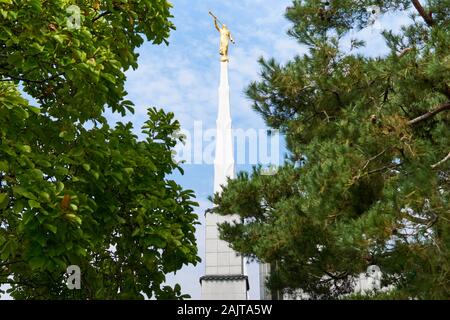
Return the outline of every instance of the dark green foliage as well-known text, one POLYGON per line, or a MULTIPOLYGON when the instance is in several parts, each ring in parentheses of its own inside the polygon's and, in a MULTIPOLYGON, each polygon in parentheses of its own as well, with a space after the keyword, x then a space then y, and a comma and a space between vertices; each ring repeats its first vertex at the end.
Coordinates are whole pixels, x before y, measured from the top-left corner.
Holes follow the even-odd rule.
MULTIPOLYGON (((270 289, 287 290, 303 289, 314 298, 333 298, 353 292, 352 281, 370 265, 377 264, 383 272, 383 284, 397 286, 390 298, 432 298, 445 299, 450 297, 450 161, 447 156, 450 151, 450 1, 429 1, 430 7, 424 7, 417 1, 330 1, 325 8, 323 0, 295 1, 285 15, 294 24, 289 33, 301 43, 309 46, 309 54, 295 57, 284 66, 275 61, 261 59, 261 79, 248 87, 247 94, 254 102, 254 109, 263 116, 269 126, 281 129, 285 134, 290 155, 288 162, 275 176, 262 176, 257 169, 250 175, 242 174, 225 189, 222 195, 215 195, 213 200, 216 206, 212 211, 222 214, 239 214, 246 222, 235 226, 222 225, 221 235, 239 252, 277 267, 269 280, 270 289), (366 7, 379 4, 382 12, 411 9, 415 12, 411 24, 398 33, 383 31, 390 53, 380 58, 369 58, 350 51, 343 52, 339 46, 349 30, 367 27, 370 18, 366 7)), ((363 45, 359 40, 353 40, 354 48, 363 45)))
POLYGON ((165 274, 179 270, 184 264, 195 264, 199 261, 194 233, 197 217, 193 212, 193 192, 182 188, 166 176, 181 168, 172 160, 172 150, 177 142, 174 134, 180 127, 173 114, 152 108, 148 110, 149 118, 142 129, 146 140, 139 141, 130 123, 110 127, 102 114, 106 107, 125 115, 126 110, 132 110, 132 102, 124 99, 125 69, 137 67, 136 48, 143 43, 142 35, 157 44, 166 40, 172 27, 168 2, 156 0, 130 1, 71 1, 5 0, 0 3, 0 284, 9 283, 13 288, 8 292, 17 299, 141 299, 145 296, 160 298, 183 298, 179 286, 164 288, 165 274), (65 272, 69 265, 80 265, 82 275, 81 290, 69 291, 65 283, 65 272), (68 29, 66 7, 76 3, 82 10, 80 29, 68 29), (38 103, 38 107, 32 106, 22 97, 17 88, 19 83, 38 103))

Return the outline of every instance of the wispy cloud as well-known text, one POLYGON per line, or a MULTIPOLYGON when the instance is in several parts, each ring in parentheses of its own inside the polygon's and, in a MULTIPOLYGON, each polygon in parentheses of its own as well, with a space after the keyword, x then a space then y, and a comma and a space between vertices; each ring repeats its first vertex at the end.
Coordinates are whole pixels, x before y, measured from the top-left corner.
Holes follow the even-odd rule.
POLYGON ((230 83, 232 91, 231 100, 234 126, 243 128, 252 127, 264 127, 261 118, 251 110, 251 103, 243 93, 245 88, 252 80, 256 80, 260 69, 257 60, 260 56, 273 56, 284 60, 298 53, 300 47, 294 41, 285 36, 288 24, 283 15, 284 9, 291 1, 279 1, 276 5, 257 0, 220 2, 216 1, 193 1, 175 0, 174 5, 174 22, 177 28, 170 40, 170 47, 145 45, 140 51, 139 70, 128 72, 127 90, 130 98, 136 103, 136 116, 132 117, 133 121, 140 121, 148 105, 155 105, 174 112, 185 129, 192 129, 194 121, 201 121, 214 127, 217 107, 217 90, 219 75, 218 35, 208 14, 209 9, 215 11, 230 27, 237 41, 237 45, 230 48, 230 83))

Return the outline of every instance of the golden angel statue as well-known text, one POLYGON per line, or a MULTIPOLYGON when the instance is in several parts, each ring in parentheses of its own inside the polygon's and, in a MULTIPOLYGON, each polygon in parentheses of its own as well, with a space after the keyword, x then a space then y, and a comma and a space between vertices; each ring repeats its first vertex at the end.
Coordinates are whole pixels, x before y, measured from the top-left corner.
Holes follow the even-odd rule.
POLYGON ((217 17, 210 12, 208 13, 214 18, 214 22, 215 28, 219 31, 220 35, 220 48, 221 62, 225 62, 229 61, 228 54, 229 41, 231 41, 234 45, 235 43, 230 31, 225 24, 221 23, 217 18, 217 17), (220 22, 221 26, 220 28, 218 23, 220 22))

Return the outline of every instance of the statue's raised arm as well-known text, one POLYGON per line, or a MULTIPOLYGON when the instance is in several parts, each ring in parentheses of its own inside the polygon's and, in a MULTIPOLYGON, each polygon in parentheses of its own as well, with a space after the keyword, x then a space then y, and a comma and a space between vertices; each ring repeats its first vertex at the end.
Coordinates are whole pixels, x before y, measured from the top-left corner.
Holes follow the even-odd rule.
POLYGON ((217 19, 214 19, 214 23, 215 27, 217 30, 218 31, 220 32, 220 28, 217 22, 217 19))
POLYGON ((218 18, 210 11, 209 10, 209 14, 213 17, 214 21, 215 28, 220 32, 220 28, 218 24, 218 18))

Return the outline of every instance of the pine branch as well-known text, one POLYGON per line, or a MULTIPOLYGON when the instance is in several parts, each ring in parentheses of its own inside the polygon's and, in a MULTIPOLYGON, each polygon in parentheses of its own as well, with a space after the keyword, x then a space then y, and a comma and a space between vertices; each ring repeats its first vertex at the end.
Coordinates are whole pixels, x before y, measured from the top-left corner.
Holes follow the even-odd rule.
POLYGON ((336 275, 329 272, 325 270, 323 270, 324 273, 332 279, 335 280, 341 280, 347 278, 349 274, 348 273, 347 271, 342 272, 336 275))
POLYGON ((443 111, 450 110, 450 101, 449 103, 445 103, 426 113, 408 122, 408 125, 414 125, 420 122, 428 119, 443 111))
MULTIPOLYGON (((430 118, 441 112, 448 110, 450 110, 450 103, 444 103, 431 111, 408 122, 408 125, 413 125, 430 118)), ((450 152, 447 156, 440 161, 430 167, 433 169, 435 169, 447 161, 450 160, 450 152)))
POLYGON ((399 53, 398 57, 400 58, 404 56, 408 53, 412 51, 414 49, 410 47, 409 47, 404 49, 399 53))
POLYGON ((424 19, 428 26, 432 27, 434 25, 434 21, 431 14, 426 12, 426 11, 420 3, 420 1, 418 0, 412 0, 412 2, 414 6, 423 19, 424 19))
POLYGON ((399 167, 403 165, 403 163, 399 163, 397 164, 391 164, 368 172, 367 175, 369 175, 384 171, 388 169, 393 169, 399 167))
POLYGON ((447 161, 450 160, 450 151, 449 154, 447 156, 437 163, 431 166, 434 169, 441 165, 447 161))
POLYGON ((391 148, 387 148, 383 150, 383 151, 376 155, 370 158, 366 163, 362 169, 363 170, 365 170, 367 168, 371 161, 372 161, 383 155, 384 153, 390 149, 391 148))

